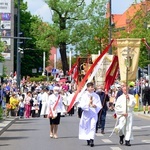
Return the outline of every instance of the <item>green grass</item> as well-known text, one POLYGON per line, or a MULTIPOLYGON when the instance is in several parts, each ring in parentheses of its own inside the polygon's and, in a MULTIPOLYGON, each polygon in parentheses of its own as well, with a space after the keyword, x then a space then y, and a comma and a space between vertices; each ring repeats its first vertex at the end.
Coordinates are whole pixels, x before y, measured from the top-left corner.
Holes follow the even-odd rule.
POLYGON ((144 111, 143 110, 142 108, 134 108, 134 112, 144 111))

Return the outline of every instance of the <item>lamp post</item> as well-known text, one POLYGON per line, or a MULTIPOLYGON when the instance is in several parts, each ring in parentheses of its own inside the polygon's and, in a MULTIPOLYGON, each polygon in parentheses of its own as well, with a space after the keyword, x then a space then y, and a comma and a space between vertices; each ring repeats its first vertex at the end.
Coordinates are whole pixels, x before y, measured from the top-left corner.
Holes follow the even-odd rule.
POLYGON ((43 52, 43 76, 45 72, 45 52, 43 52))
POLYGON ((57 68, 57 54, 54 54, 54 70, 56 71, 54 72, 54 78, 56 79, 56 72, 57 72, 57 69, 56 69, 57 68), (56 70, 55 70, 56 69, 56 70))
POLYGON ((18 0, 18 4, 17 15, 17 38, 18 36, 17 41, 17 88, 20 89, 20 75, 21 77, 20 72, 20 53, 19 49, 20 45, 20 37, 19 39, 20 35, 20 0, 18 0))

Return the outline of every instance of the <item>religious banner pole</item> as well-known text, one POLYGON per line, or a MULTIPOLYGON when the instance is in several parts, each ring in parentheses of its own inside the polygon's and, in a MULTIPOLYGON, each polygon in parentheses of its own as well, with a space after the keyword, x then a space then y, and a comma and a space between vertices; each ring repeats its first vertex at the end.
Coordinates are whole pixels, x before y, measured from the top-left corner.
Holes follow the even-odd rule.
POLYGON ((136 80, 136 76, 138 69, 138 65, 140 50, 141 39, 137 38, 124 38, 122 39, 117 39, 117 47, 118 45, 117 50, 118 54, 119 62, 120 73, 121 81, 126 83, 126 89, 128 93, 128 82, 130 81, 134 81, 136 80))
MULTIPOLYGON (((128 73, 129 69, 131 66, 131 57, 129 55, 129 48, 127 45, 127 57, 125 61, 126 69, 126 93, 127 91, 126 95, 128 95, 129 88, 128 87, 128 73)), ((126 114, 127 112, 127 107, 128 99, 126 96, 126 114)))
MULTIPOLYGON (((117 44, 118 48, 117 49, 119 61, 119 65, 121 78, 121 81, 126 83, 126 96, 129 92, 128 83, 130 81, 135 81, 136 77, 136 75, 138 68, 138 64, 140 49, 141 39, 126 38, 124 39, 117 39, 117 44), (132 61, 133 60, 135 61, 132 61)), ((128 112, 128 96, 127 95, 126 97, 126 115, 128 112)), ((126 131, 126 128, 125 129, 126 131)))

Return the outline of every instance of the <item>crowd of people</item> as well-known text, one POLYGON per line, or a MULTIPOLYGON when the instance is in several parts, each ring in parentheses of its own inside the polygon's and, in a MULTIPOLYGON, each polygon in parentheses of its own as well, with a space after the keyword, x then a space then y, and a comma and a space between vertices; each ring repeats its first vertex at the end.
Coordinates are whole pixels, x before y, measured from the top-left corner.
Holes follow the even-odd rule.
MULTIPOLYGON (((150 112, 150 102, 149 98, 150 88, 146 79, 141 86, 137 89, 138 86, 130 83, 128 87, 125 83, 120 83, 111 87, 111 90, 106 92, 103 85, 99 85, 95 87, 94 83, 91 82, 87 83, 86 91, 82 95, 78 94, 79 96, 76 98, 75 105, 77 108, 80 120, 79 127, 79 139, 87 141, 87 145, 94 146, 95 133, 97 133, 99 128, 101 129, 101 134, 105 134, 105 128, 107 112, 109 110, 115 110, 116 119, 116 123, 115 127, 113 131, 120 137, 118 142, 122 145, 125 141, 125 146, 131 146, 130 142, 133 138, 132 134, 133 114, 134 107, 136 104, 135 94, 140 94, 140 90, 143 89, 143 109, 146 114, 146 106, 148 103, 148 115, 150 112)), ((50 131, 49 136, 52 138, 58 138, 58 126, 60 123, 60 118, 67 115, 72 116, 74 113, 74 105, 68 113, 68 108, 75 93, 76 89, 72 83, 68 82, 39 82, 38 83, 29 81, 21 83, 21 87, 19 91, 15 82, 8 81, 1 84, 0 95, 1 104, 4 108, 6 117, 15 116, 20 118, 24 118, 37 117, 43 116, 43 118, 49 118, 50 126, 50 131)))
POLYGON ((50 137, 53 138, 57 138, 57 132, 58 126, 60 123, 60 117, 68 115, 71 116, 74 114, 74 107, 68 112, 67 113, 68 105, 69 107, 71 101, 70 100, 74 93, 71 83, 67 82, 56 82, 58 81, 52 82, 37 82, 39 83, 31 82, 25 82, 21 84, 20 90, 17 89, 17 85, 16 82, 9 81, 2 83, 0 92, 1 106, 2 106, 4 110, 4 114, 6 117, 10 117, 15 116, 13 117, 18 117, 21 119, 25 118, 38 117, 42 116, 44 118, 49 118, 50 124, 50 137), (54 112, 56 112, 56 116, 54 116, 54 112), (52 113, 52 116, 49 115, 52 113), (54 109, 55 106, 55 111, 54 109))
MULTIPOLYGON (((12 116, 18 116, 27 118, 36 116, 37 117, 42 116, 46 117, 47 113, 46 115, 47 102, 49 97, 53 92, 53 88, 56 86, 59 86, 60 88, 60 93, 63 99, 63 104, 66 111, 70 102, 69 97, 70 97, 72 93, 71 88, 71 84, 69 83, 46 82, 37 82, 39 83, 32 82, 28 82, 22 83, 20 90, 17 89, 17 85, 16 82, 13 82, 9 81, 2 84, 1 83, 0 96, 0 101, 3 108, 5 108, 5 114, 7 117, 12 116)), ((74 112, 72 111, 68 113, 70 114, 68 115, 73 115, 74 112)))

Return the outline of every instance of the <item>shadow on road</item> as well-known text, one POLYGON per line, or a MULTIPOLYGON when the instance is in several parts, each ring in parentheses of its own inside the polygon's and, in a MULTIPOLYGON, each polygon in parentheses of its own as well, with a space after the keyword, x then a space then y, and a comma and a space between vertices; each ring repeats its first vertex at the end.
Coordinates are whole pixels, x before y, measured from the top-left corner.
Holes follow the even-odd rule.
POLYGON ((18 140, 22 139, 25 139, 29 137, 0 137, 0 140, 12 140, 17 139, 15 140, 20 139, 18 140))
POLYGON ((65 139, 70 138, 68 139, 72 138, 70 139, 74 138, 77 139, 79 137, 77 136, 67 136, 65 137, 59 136, 59 139, 65 139))
POLYGON ((0 147, 9 146, 11 144, 0 144, 0 147))
POLYGON ((12 132, 16 131, 14 132, 19 131, 19 132, 22 131, 35 131, 39 129, 9 129, 5 132, 12 132))

